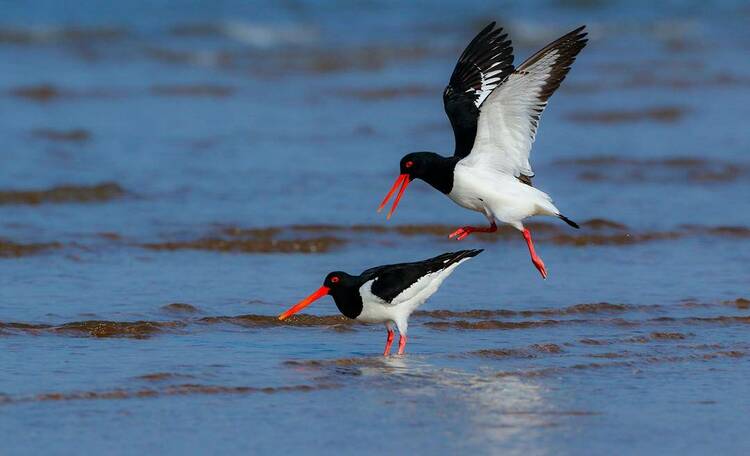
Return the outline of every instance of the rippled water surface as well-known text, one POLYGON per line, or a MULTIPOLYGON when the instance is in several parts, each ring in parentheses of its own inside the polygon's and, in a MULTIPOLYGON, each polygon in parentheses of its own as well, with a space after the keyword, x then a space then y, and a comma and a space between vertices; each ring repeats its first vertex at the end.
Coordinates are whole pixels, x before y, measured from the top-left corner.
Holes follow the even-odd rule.
POLYGON ((750 79, 750 9, 745 2, 681 3, 551 1, 544 2, 376 3, 118 2, 3 3, 0 21, 0 342, 0 436, 3 454, 124 454, 329 453, 519 454, 748 454, 746 419, 750 410, 750 273, 750 136, 747 132, 750 79), (562 211, 583 226, 578 232, 553 219, 538 219, 530 227, 551 275, 545 282, 531 266, 521 235, 509 229, 452 243, 446 235, 460 225, 485 222, 421 183, 412 185, 390 223, 374 210, 396 176, 398 159, 409 150, 451 151, 453 138, 439 96, 464 43, 493 18, 506 27, 513 38, 517 61, 579 24, 588 24, 591 40, 544 114, 532 157, 538 187, 551 194, 562 211), (385 329, 346 321, 328 298, 282 324, 274 316, 319 286, 326 273, 337 268, 355 273, 374 265, 422 259, 457 248, 485 248, 485 253, 463 265, 411 321, 406 357, 381 358, 385 329))

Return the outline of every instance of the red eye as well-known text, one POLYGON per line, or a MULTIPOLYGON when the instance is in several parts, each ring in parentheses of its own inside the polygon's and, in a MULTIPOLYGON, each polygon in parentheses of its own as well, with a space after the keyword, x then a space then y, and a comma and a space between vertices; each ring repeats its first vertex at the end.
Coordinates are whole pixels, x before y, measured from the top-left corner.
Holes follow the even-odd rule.
POLYGON ((334 283, 338 283, 340 279, 338 278, 340 277, 335 276, 331 278, 331 282, 334 283))
POLYGON ((405 163, 405 167, 407 168, 411 168, 413 165, 414 164, 413 161, 408 161, 405 163))

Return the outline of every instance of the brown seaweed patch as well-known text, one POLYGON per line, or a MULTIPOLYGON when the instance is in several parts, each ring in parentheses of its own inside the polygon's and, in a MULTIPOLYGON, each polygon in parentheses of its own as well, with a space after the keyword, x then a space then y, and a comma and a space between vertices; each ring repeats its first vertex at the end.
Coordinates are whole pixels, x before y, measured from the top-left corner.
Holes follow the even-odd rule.
POLYGON ((18 87, 10 90, 9 94, 15 97, 34 102, 43 103, 49 103, 64 98, 110 98, 124 95, 115 91, 98 89, 82 91, 76 91, 60 88, 51 84, 40 84, 18 87))
POLYGON ((22 244, 0 239, 0 258, 16 258, 39 253, 47 250, 60 248, 63 245, 57 242, 45 243, 38 243, 22 244))
POLYGON ((724 303, 729 305, 733 305, 739 309, 745 310, 750 309, 750 299, 742 298, 738 298, 732 301, 725 301, 724 303))
POLYGON ((574 113, 567 116, 569 120, 581 123, 595 123, 606 124, 631 123, 645 121, 651 121, 661 123, 673 123, 683 118, 688 111, 686 108, 675 106, 666 106, 636 110, 620 110, 598 111, 574 113))
POLYGON ((600 218, 596 218, 585 221, 581 225, 587 228, 596 230, 605 229, 609 229, 624 230, 628 229, 627 225, 621 223, 606 219, 600 218))
POLYGON ((6 329, 26 331, 35 331, 47 329, 51 327, 51 325, 43 324, 38 324, 18 322, 0 322, 0 329, 6 329))
POLYGON ((604 353, 598 353, 587 355, 593 358, 614 359, 621 358, 626 358, 630 357, 630 352, 606 352, 604 353))
POLYGON ((665 232, 627 233, 601 234, 584 234, 580 235, 564 234, 558 234, 548 239, 555 244, 581 247, 595 245, 599 246, 608 245, 629 245, 656 241, 665 240, 672 240, 679 239, 685 236, 685 233, 674 231, 663 231, 665 232))
POLYGON ((259 73, 271 75, 278 72, 285 74, 304 72, 323 74, 346 71, 360 70, 369 71, 378 70, 395 63, 425 58, 429 53, 429 48, 420 46, 367 46, 345 49, 334 49, 328 48, 319 50, 309 49, 299 50, 291 49, 266 60, 270 64, 263 67, 255 66, 254 70, 259 73))
POLYGON ((72 202, 79 203, 102 202, 122 197, 126 192, 119 184, 111 182, 105 182, 100 184, 88 186, 64 185, 45 190, 0 191, 0 205, 9 204, 17 204, 36 205, 46 203, 68 203, 72 202))
POLYGON ((481 357, 486 358, 528 358, 528 359, 537 357, 537 355, 529 350, 519 349, 484 349, 476 351, 469 353, 472 355, 481 357))
POLYGON ((11 90, 10 93, 15 96, 33 101, 42 102, 48 102, 62 96, 61 90, 54 86, 45 84, 21 87, 11 90))
POLYGON ((32 136, 43 139, 59 142, 85 142, 91 139, 91 132, 81 128, 68 130, 62 130, 43 128, 32 130, 32 136))
POLYGON ((387 360, 381 356, 375 357, 367 357, 347 358, 320 360, 290 360, 284 361, 283 365, 294 367, 312 367, 316 368, 325 367, 390 367, 387 360))
POLYGON ((222 252, 251 253, 318 253, 327 252, 346 244, 346 240, 330 236, 316 238, 284 240, 272 239, 231 239, 205 238, 192 241, 184 241, 140 244, 142 247, 152 250, 164 251, 189 250, 200 250, 222 252))
POLYGON ((579 340, 580 343, 586 345, 593 345, 597 346, 602 345, 607 345, 612 344, 612 342, 607 340, 599 339, 586 338, 579 340))
POLYGON ((544 344, 535 344, 531 345, 531 348, 536 351, 543 353, 550 353, 555 354, 562 353, 563 349, 559 345, 552 343, 548 343, 544 344))
POLYGON ((518 315, 518 311, 500 309, 490 310, 477 309, 475 310, 460 311, 444 310, 418 310, 413 313, 414 316, 423 317, 427 317, 439 319, 468 318, 485 319, 497 317, 512 317, 518 315))
POLYGON ((184 323, 174 322, 138 321, 129 322, 94 320, 87 320, 89 321, 72 322, 49 328, 49 330, 56 333, 69 334, 83 336, 89 336, 97 338, 127 338, 144 339, 166 330, 184 327, 184 323))
POLYGON ((193 384, 187 383, 176 385, 169 385, 162 388, 152 388, 131 390, 127 389, 116 389, 100 391, 58 392, 41 393, 31 397, 25 397, 15 398, 9 397, 3 403, 10 403, 60 401, 93 400, 115 400, 171 396, 198 395, 212 395, 221 394, 225 395, 262 393, 267 394, 305 392, 325 390, 339 387, 339 385, 328 383, 261 387, 249 386, 234 386, 193 384))
POLYGON ((180 378, 192 378, 192 375, 174 373, 166 372, 158 372, 154 373, 141 375, 136 377, 137 379, 152 382, 159 382, 168 380, 172 380, 180 378))
POLYGON ((484 349, 468 353, 471 355, 487 358, 527 358, 525 359, 537 358, 541 354, 558 354, 563 352, 562 348, 559 345, 552 343, 546 344, 533 344, 527 348, 510 348, 488 349, 484 349))
POLYGON ((219 98, 231 96, 235 93, 236 89, 232 87, 207 84, 194 84, 192 85, 159 85, 151 88, 151 93, 158 96, 179 97, 210 97, 219 98))
POLYGON ((676 332, 654 332, 650 334, 650 338, 656 340, 682 340, 688 337, 688 335, 676 332))
POLYGON ((347 89, 336 91, 339 95, 365 101, 378 101, 395 99, 400 98, 425 96, 439 93, 439 89, 428 88, 423 86, 411 85, 406 86, 379 88, 347 89))
POLYGON ((518 321, 485 320, 477 321, 456 320, 458 321, 431 321, 423 323, 432 328, 441 330, 450 329, 475 330, 501 330, 528 329, 541 327, 554 326, 581 321, 567 320, 556 320, 518 321))
POLYGON ((354 320, 349 319, 341 315, 320 316, 305 314, 296 314, 284 321, 280 321, 277 316, 246 314, 247 315, 231 316, 207 317, 199 319, 199 322, 208 324, 223 323, 228 323, 246 327, 271 327, 284 326, 307 327, 337 327, 348 326, 354 324, 354 320))
MULTIPOLYGON (((228 236, 238 238, 250 237, 257 238, 270 238, 280 234, 284 229, 280 227, 252 228, 228 227, 222 227, 221 233, 228 236)), ((291 229, 295 229, 294 225, 291 229)))
POLYGON ((171 303, 161 307, 161 310, 168 313, 179 314, 194 314, 199 312, 198 308, 190 304, 184 303, 171 303))
POLYGON ((589 314, 610 313, 618 313, 632 311, 651 310, 658 306, 637 306, 604 302, 598 303, 586 303, 578 304, 559 309, 549 308, 551 309, 523 310, 518 311, 503 309, 494 309, 488 310, 482 309, 478 309, 463 311, 441 310, 418 310, 412 315, 423 317, 427 317, 439 319, 466 318, 486 319, 497 317, 507 317, 520 316, 525 317, 540 316, 563 315, 589 314))
MULTIPOLYGON (((527 378, 557 376, 578 371, 596 370, 603 369, 621 367, 637 367, 657 364, 691 362, 692 361, 708 361, 726 358, 738 358, 746 356, 746 352, 739 350, 726 350, 703 354, 693 354, 685 356, 672 355, 664 356, 637 356, 631 360, 583 363, 567 366, 553 367, 538 369, 499 372, 495 374, 498 377, 520 377, 527 378)), ((616 353, 602 354, 597 358, 608 359, 616 359, 626 357, 621 355, 628 355, 628 351, 621 353, 616 353)))
POLYGON ((742 226, 724 226, 710 227, 695 225, 684 225, 680 227, 690 233, 707 235, 719 237, 736 238, 750 238, 750 228, 742 226))
POLYGON ((699 183, 713 183, 732 182, 750 173, 750 167, 746 164, 691 157, 672 157, 656 159, 642 159, 603 155, 597 156, 559 160, 558 165, 579 167, 583 169, 577 174, 579 179, 587 181, 643 182, 648 181, 661 182, 666 180, 673 181, 699 183))
POLYGON ((113 41, 121 39, 129 35, 126 29, 118 27, 96 26, 78 26, 54 27, 37 27, 31 28, 9 27, 0 28, 0 44, 5 44, 24 45, 54 43, 54 44, 69 43, 82 43, 87 44, 93 42, 113 41))

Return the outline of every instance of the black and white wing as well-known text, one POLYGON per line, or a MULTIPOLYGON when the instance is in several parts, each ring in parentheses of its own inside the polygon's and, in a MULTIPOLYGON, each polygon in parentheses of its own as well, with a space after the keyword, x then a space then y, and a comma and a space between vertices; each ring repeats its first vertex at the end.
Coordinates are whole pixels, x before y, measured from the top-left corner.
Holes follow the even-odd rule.
POLYGON ((529 160, 530 150, 534 141, 541 114, 547 105, 549 99, 564 79, 579 52, 583 49, 587 42, 586 35, 582 26, 551 43, 525 61, 497 88, 493 91, 481 107, 475 142, 469 156, 460 162, 468 166, 490 168, 526 180, 534 176, 529 160))
POLYGON ((460 56, 443 95, 444 107, 454 131, 455 141, 455 156, 463 158, 469 154, 474 143, 479 115, 479 108, 495 87, 513 72, 513 50, 511 42, 501 28, 494 29, 496 22, 492 22, 475 37, 460 56))
POLYGON ((432 294, 459 263, 481 253, 482 249, 476 249, 447 253, 423 261, 375 267, 362 272, 362 277, 373 282, 369 284, 369 292, 376 296, 386 304, 395 305, 409 300, 425 292, 432 294))

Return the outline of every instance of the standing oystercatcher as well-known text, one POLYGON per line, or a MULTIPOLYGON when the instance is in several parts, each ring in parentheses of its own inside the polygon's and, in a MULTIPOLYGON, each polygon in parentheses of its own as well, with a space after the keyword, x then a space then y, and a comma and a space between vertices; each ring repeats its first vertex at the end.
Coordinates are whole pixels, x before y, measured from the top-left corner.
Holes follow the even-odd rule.
POLYGON ((544 263, 535 252, 530 232, 523 224, 523 220, 534 215, 557 216, 575 229, 580 227, 560 213, 548 195, 532 186, 533 173, 529 160, 540 117, 550 97, 563 81, 577 55, 587 43, 583 25, 548 45, 514 69, 512 42, 492 22, 474 38, 460 57, 443 95, 444 106, 454 131, 455 151, 453 157, 444 157, 432 152, 416 152, 405 155, 400 161, 400 175, 378 209, 382 210, 399 185, 402 185, 386 218, 391 217, 409 183, 414 179, 422 179, 462 207, 483 213, 490 222, 490 227, 463 226, 448 236, 461 241, 473 232, 496 232, 495 220, 508 224, 522 232, 534 264, 544 279, 548 276, 544 263))
POLYGON ((384 356, 389 356, 394 336, 392 325, 395 324, 400 334, 398 354, 403 354, 407 340, 408 318, 415 310, 437 291, 444 279, 448 277, 459 264, 481 253, 481 249, 446 253, 433 258, 417 262, 380 266, 369 269, 356 276, 339 271, 329 273, 319 289, 279 316, 279 320, 283 320, 298 312, 326 294, 332 296, 340 312, 346 317, 368 323, 385 323, 388 333, 384 352, 384 356))

